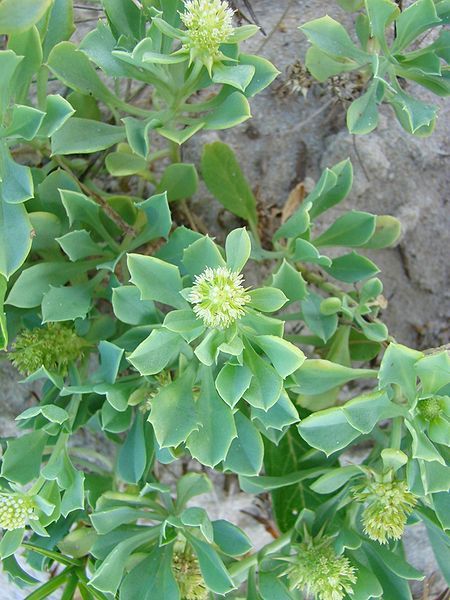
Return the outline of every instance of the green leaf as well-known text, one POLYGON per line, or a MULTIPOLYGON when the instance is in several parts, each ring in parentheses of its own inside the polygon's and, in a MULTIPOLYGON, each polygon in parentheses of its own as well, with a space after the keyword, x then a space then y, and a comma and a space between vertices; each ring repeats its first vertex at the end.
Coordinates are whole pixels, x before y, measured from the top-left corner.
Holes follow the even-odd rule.
POLYGON ((250 290, 249 293, 251 299, 250 306, 253 308, 262 312, 275 312, 282 308, 286 303, 288 299, 287 298, 282 291, 276 288, 266 287, 262 288, 258 288, 254 290, 250 290))
POLYGON ((160 373, 165 368, 176 359, 181 349, 181 345, 183 341, 180 335, 166 329, 159 329, 153 331, 143 342, 139 344, 132 354, 127 357, 128 360, 141 374, 146 376, 160 373))
POLYGON ((0 199, 4 202, 12 204, 21 203, 33 197, 34 193, 32 177, 30 168, 19 164, 14 161, 11 156, 8 148, 4 143, 0 142, 0 199))
POLYGON ((403 128, 408 132, 415 135, 429 135, 433 130, 437 113, 437 107, 423 102, 414 98, 403 92, 400 91, 389 101, 393 107, 399 121, 403 128))
POLYGON ((42 456, 48 436, 43 430, 37 430, 7 442, 7 448, 3 456, 1 475, 7 479, 16 483, 25 484, 39 476, 42 456))
POLYGON ((206 267, 215 268, 225 266, 225 262, 218 247, 209 236, 203 236, 191 244, 184 250, 182 263, 190 275, 199 275, 204 271, 206 267))
POLYGON ((409 401, 412 401, 416 395, 416 374, 414 368, 416 362, 423 357, 422 353, 406 347, 400 344, 391 343, 387 349, 383 357, 378 375, 380 386, 383 387, 389 384, 398 384, 402 389, 409 401))
POLYGON ((128 254, 128 266, 131 276, 131 280, 139 289, 141 293, 141 298, 145 300, 154 300, 181 309, 187 308, 187 303, 182 297, 180 293, 183 287, 178 268, 157 258, 153 257, 136 254, 128 254))
POLYGON ((369 240, 375 230, 375 217, 369 213, 356 211, 351 211, 339 217, 322 235, 312 241, 316 247, 325 246, 338 246, 357 247, 362 245, 369 240))
POLYGON ((218 594, 223 595, 236 588, 235 587, 232 580, 222 561, 212 546, 198 539, 192 535, 187 534, 187 539, 192 546, 197 556, 201 572, 206 584, 211 591, 218 594))
POLYGON ((396 20, 397 35, 392 48, 392 52, 404 49, 423 32, 440 22, 440 20, 437 15, 435 5, 433 0, 417 0, 405 9, 396 20))
POLYGON ((330 169, 325 170, 315 188, 308 196, 306 200, 312 202, 312 206, 310 210, 311 219, 314 219, 327 210, 342 201, 347 195, 352 187, 353 177, 353 168, 349 158, 335 165, 330 169))
POLYGON ((119 451, 117 465, 117 471, 120 478, 127 483, 133 484, 137 484, 144 474, 147 463, 147 458, 145 432, 143 418, 141 413, 137 410, 133 425, 119 451))
POLYGON ((122 107, 121 101, 112 94, 108 88, 101 80, 86 54, 77 48, 73 43, 64 41, 56 45, 52 50, 49 55, 47 63, 50 69, 59 80, 70 88, 86 96, 92 96, 98 100, 118 107, 122 107))
POLYGON ((250 238, 245 228, 240 228, 232 231, 226 238, 225 248, 228 268, 235 272, 240 272, 247 262, 250 256, 251 250, 251 243, 250 238))
POLYGON ((266 411, 258 408, 252 407, 251 412, 251 417, 252 421, 256 419, 262 424, 264 428, 282 431, 291 424, 297 423, 299 419, 297 409, 291 401, 286 393, 282 392, 278 400, 271 408, 266 411))
POLYGON ((157 187, 157 192, 160 193, 165 191, 170 202, 179 200, 189 198, 196 193, 198 186, 198 176, 194 164, 186 163, 171 164, 165 170, 157 187))
POLYGON ((172 311, 166 315, 163 323, 165 328, 176 333, 179 333, 188 343, 201 335, 205 329, 204 325, 198 320, 194 312, 190 309, 183 310, 178 310, 172 311))
POLYGON ((178 511, 183 508, 193 498, 203 494, 210 493, 213 488, 211 481, 205 474, 190 472, 178 479, 176 486, 177 490, 176 510, 178 511))
POLYGON ((237 435, 232 411, 216 391, 211 371, 204 368, 202 377, 200 394, 196 402, 198 417, 199 428, 191 433, 186 441, 186 445, 192 456, 202 464, 213 468, 226 458, 232 442, 237 435))
POLYGON ((8 345, 8 334, 6 318, 6 314, 4 311, 4 305, 5 297, 7 289, 7 284, 6 280, 4 276, 0 274, 0 350, 5 350, 8 345))
POLYGON ((245 365, 253 372, 253 377, 248 388, 243 395, 247 402, 252 406, 266 411, 276 403, 280 396, 282 389, 283 379, 269 363, 256 353, 250 345, 246 345, 244 353, 244 359, 245 365))
POLYGON ((153 426, 158 443, 161 448, 175 447, 184 442, 191 433, 199 428, 200 421, 192 390, 194 375, 192 368, 187 370, 173 382, 163 387, 153 399, 149 420, 153 426))
POLYGON ((252 377, 252 373, 248 367, 244 365, 233 364, 227 363, 221 370, 218 375, 215 382, 216 388, 223 400, 232 408, 236 405, 250 385, 252 377))
POLYGON ((115 595, 122 579, 126 564, 128 558, 134 550, 152 539, 151 529, 145 527, 146 531, 131 535, 126 539, 117 544, 96 569, 89 583, 94 589, 115 595))
POLYGON ((323 266, 324 270, 334 278, 347 283, 355 283, 364 279, 371 277, 380 271, 378 267, 366 257, 360 255, 353 251, 353 252, 334 259, 330 267, 323 266))
POLYGON ((63 409, 55 405, 44 405, 40 406, 34 406, 27 409, 20 414, 15 420, 25 420, 36 416, 41 414, 45 418, 49 421, 54 423, 61 424, 68 420, 69 416, 67 412, 63 409))
POLYGON ((50 51, 56 44, 62 41, 68 40, 75 29, 74 20, 74 12, 72 0, 54 0, 48 17, 47 28, 43 42, 43 49, 44 59, 47 59, 50 51))
POLYGON ((333 468, 313 482, 310 487, 314 491, 320 494, 329 494, 338 490, 350 481, 354 477, 363 475, 363 471, 359 466, 353 465, 349 465, 344 467, 333 468))
POLYGON ((317 294, 310 292, 306 299, 302 301, 302 309, 304 320, 311 332, 317 335, 326 343, 334 334, 337 328, 338 322, 338 318, 336 314, 329 315, 325 315, 321 312, 320 308, 323 298, 317 294))
POLYGON ((91 226, 93 230, 98 232, 103 238, 109 241, 111 237, 103 224, 100 216, 101 212, 100 205, 85 195, 71 190, 66 190, 60 189, 61 200, 69 219, 70 225, 77 223, 87 224, 91 226))
POLYGON ((347 126, 350 133, 358 135, 364 135, 369 133, 375 129, 378 125, 379 118, 377 102, 378 81, 374 84, 370 85, 368 90, 361 96, 352 102, 347 111, 347 126))
POLYGON ((365 3, 369 20, 372 37, 375 37, 384 51, 389 54, 386 42, 386 38, 385 34, 386 28, 391 22, 397 18, 400 13, 399 7, 391 0, 366 0, 365 3))
POLYGON ((102 254, 102 250, 92 239, 89 233, 85 230, 73 230, 55 240, 73 263, 86 257, 100 255, 102 254))
POLYGON ((111 175, 119 177, 129 176, 141 172, 147 172, 147 161, 143 158, 141 156, 124 151, 110 152, 106 157, 105 164, 106 168, 111 175))
POLYGON ((228 555, 228 556, 237 557, 244 555, 252 549, 252 543, 248 536, 239 528, 233 524, 225 520, 220 519, 212 522, 214 537, 214 543, 218 545, 221 551, 228 555))
POLYGON ((400 555, 376 543, 370 542, 371 549, 386 566, 389 569, 396 575, 402 579, 422 581, 425 577, 425 575, 406 562, 400 555))
POLYGON ((83 284, 66 287, 55 287, 50 285, 49 290, 44 293, 42 304, 42 322, 72 321, 78 318, 84 318, 90 309, 92 300, 91 297, 91 286, 83 284))
MULTIPOLYGON (((12 80, 18 66, 22 60, 22 56, 18 56, 11 50, 0 51, 0 67, 2 74, 2 85, 0 89, 0 115, 2 117, 9 104, 10 97, 12 93, 12 80)), ((0 6, 4 7, 4 3, 0 6)))
POLYGON ((377 372, 367 369, 354 369, 335 363, 326 360, 314 359, 308 359, 303 364, 298 371, 293 375, 296 383, 296 391, 302 394, 313 395, 321 394, 332 389, 337 386, 340 386, 350 381, 362 378, 373 378, 377 376, 377 372))
POLYGON ((0 272, 7 280, 21 266, 27 257, 32 245, 32 227, 27 213, 23 204, 9 204, 0 199, 0 272))
POLYGON ((136 207, 141 210, 145 214, 147 221, 144 227, 130 245, 130 249, 134 249, 147 242, 162 237, 167 239, 172 225, 172 221, 166 193, 155 195, 144 201, 136 204, 136 207))
POLYGON ((202 176, 209 190, 221 203, 225 208, 240 217, 246 220, 255 227, 257 223, 256 200, 251 189, 241 170, 234 154, 229 146, 221 142, 216 142, 205 145, 201 161, 202 176))
POLYGON ((304 299, 308 293, 306 283, 300 273, 289 263, 284 259, 279 269, 273 276, 272 283, 273 287, 280 289, 291 302, 304 299))
POLYGON ((420 358, 415 364, 414 369, 422 382, 422 394, 435 394, 442 388, 450 383, 450 357, 447 351, 443 351, 420 358))
POLYGON ((5 531, 0 542, 0 558, 2 559, 7 558, 12 555, 16 553, 20 546, 24 537, 25 529, 23 528, 13 530, 5 531))
POLYGON ((346 58, 348 57, 354 59, 360 64, 364 64, 370 61, 370 56, 356 47, 350 38, 343 26, 329 16, 326 16, 312 21, 310 21, 299 28, 303 31, 311 43, 317 46, 326 53, 336 56, 346 58))
POLYGON ((5 34, 15 34, 29 29, 41 19, 51 4, 52 0, 21 0, 19 3, 14 0, 3 0, 0 6, 0 33, 5 34))
POLYGON ((127 574, 123 581, 120 591, 120 600, 134 600, 138 597, 143 600, 180 600, 180 594, 172 569, 172 554, 173 550, 172 546, 155 547, 151 553, 127 574))
POLYGON ((323 51, 316 46, 310 46, 307 51, 305 59, 305 66, 312 76, 320 82, 324 82, 331 77, 338 75, 343 72, 346 72, 354 70, 358 68, 358 63, 351 59, 346 57, 333 56, 323 51))
POLYGON ((3 136, 13 139, 19 139, 32 140, 36 135, 42 123, 45 113, 32 107, 15 104, 12 109, 11 114, 10 121, 7 127, 1 133, 3 138, 3 136))
POLYGON ((327 256, 321 255, 315 246, 311 243, 304 239, 299 238, 295 240, 295 247, 294 252, 292 256, 292 260, 296 262, 308 262, 318 264, 322 266, 327 267, 331 266, 332 260, 327 256))
POLYGON ((118 319, 125 323, 133 325, 146 325, 157 322, 158 318, 155 306, 152 301, 141 299, 139 290, 133 286, 121 286, 113 288, 112 293, 112 304, 114 313, 118 319))
POLYGON ((253 338, 256 343, 266 354, 281 377, 285 378, 301 367, 305 360, 305 355, 301 350, 291 343, 278 337, 269 335, 264 335, 253 338))
POLYGON ((312 414, 301 422, 298 426, 299 433, 308 444, 314 448, 321 450, 328 456, 337 451, 344 449, 360 436, 360 432, 356 430, 349 424, 343 411, 341 408, 331 408, 312 414))
POLYGON ((234 439, 223 465, 225 469, 241 475, 257 475, 260 471, 262 467, 264 450, 262 439, 260 434, 251 422, 241 412, 237 412, 235 418, 237 433, 237 438, 234 439))
POLYGON ((134 4, 132 0, 104 0, 104 8, 113 31, 118 34, 117 39, 122 34, 132 39, 141 39, 143 23, 142 14, 138 7, 134 4))
POLYGON ((242 65, 251 65, 255 70, 254 76, 248 86, 246 87, 245 92, 246 97, 253 97, 271 84, 280 72, 275 68, 273 64, 263 57, 241 53, 239 55, 239 63, 242 65))
POLYGON ((251 81, 255 73, 255 68, 250 65, 241 64, 234 66, 226 66, 219 63, 214 69, 212 81, 215 83, 220 83, 234 87, 243 92, 244 92, 251 81))
POLYGON ((91 153, 106 149, 124 140, 125 136, 125 128, 84 118, 71 117, 52 135, 52 154, 61 154, 65 155, 70 154, 91 153))
MULTIPOLYGON (((14 51, 17 56, 22 58, 20 64, 15 71, 10 90, 14 90, 14 98, 16 103, 26 103, 28 96, 30 85, 33 78, 41 66, 43 57, 40 35, 36 25, 25 31, 8 36, 8 49, 14 51)), ((5 79, 5 90, 9 88, 5 79)))
POLYGON ((350 425, 363 434, 369 434, 380 420, 390 418, 404 414, 400 406, 392 403, 386 391, 382 390, 369 393, 363 394, 347 402, 342 409, 350 425))
POLYGON ((283 582, 277 574, 264 572, 259 572, 259 590, 263 600, 272 600, 275 598, 278 600, 292 600, 293 597, 283 582))
POLYGON ((375 230, 371 238, 367 242, 362 245, 362 247, 372 249, 380 249, 395 246, 399 239, 401 234, 401 224, 399 220, 392 216, 388 215, 382 215, 380 216, 376 216, 376 223, 375 230))
POLYGON ((231 94, 216 108, 204 119, 204 130, 221 130, 233 127, 245 121, 251 117, 250 106, 245 96, 241 93, 237 91, 231 94))

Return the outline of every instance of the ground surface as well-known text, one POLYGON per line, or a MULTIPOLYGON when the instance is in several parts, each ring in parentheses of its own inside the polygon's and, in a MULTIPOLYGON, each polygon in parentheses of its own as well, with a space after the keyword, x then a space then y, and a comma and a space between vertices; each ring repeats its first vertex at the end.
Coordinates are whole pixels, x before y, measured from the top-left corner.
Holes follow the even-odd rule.
MULTIPOLYGON (((448 142, 450 130, 449 107, 443 107, 434 135, 427 139, 416 139, 404 133, 396 123, 389 109, 383 110, 380 127, 370 136, 353 139, 345 130, 343 106, 336 104, 329 90, 318 88, 310 90, 306 97, 296 93, 285 95, 286 88, 278 89, 287 81, 286 69, 305 54, 306 42, 297 25, 326 14, 352 22, 334 3, 327 0, 251 0, 257 18, 269 35, 256 37, 249 43, 249 52, 259 52, 276 64, 282 73, 278 82, 252 102, 253 119, 229 132, 213 133, 200 136, 184 149, 184 159, 198 162, 202 144, 219 138, 232 145, 248 178, 257 189, 262 211, 267 216, 269 228, 284 204, 291 189, 306 177, 317 179, 322 169, 350 156, 355 170, 354 188, 348 200, 339 210, 350 208, 397 216, 403 224, 403 236, 399 247, 370 255, 381 268, 388 305, 384 315, 392 334, 402 343, 424 348, 448 343, 448 318, 450 313, 448 252, 450 225, 448 206, 450 177, 449 161, 450 149, 448 142)), ((232 484, 227 494, 220 487, 204 503, 214 518, 227 518, 244 527, 256 544, 261 545, 271 538, 262 525, 241 510, 260 514, 261 510, 232 484)), ((30 391, 17 384, 17 375, 12 369, 0 367, 0 431, 1 435, 14 435, 14 417, 33 402, 30 391)), ((406 547, 413 563, 431 576, 436 567, 420 529, 414 528, 408 534, 406 547)), ((218 224, 224 221, 220 207, 203 191, 193 203, 193 210, 220 239, 225 235, 218 224)), ((11 588, 4 579, 0 579, 1 597, 10 600, 22 600, 27 595, 23 591, 11 588)), ((431 580, 431 599, 443 588, 439 580, 431 580)), ((96 17, 99 13, 82 11, 78 13, 79 20, 96 17)), ((416 597, 422 597, 422 583, 415 587, 416 597)), ((246 12, 243 0, 236 0, 236 6, 246 12)), ((87 30, 95 25, 95 21, 82 24, 87 30)))

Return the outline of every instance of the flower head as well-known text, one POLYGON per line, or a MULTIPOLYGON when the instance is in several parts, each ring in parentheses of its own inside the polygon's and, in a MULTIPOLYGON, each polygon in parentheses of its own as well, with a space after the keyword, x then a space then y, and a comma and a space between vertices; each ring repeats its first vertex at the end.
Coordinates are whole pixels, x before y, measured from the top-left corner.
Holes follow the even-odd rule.
POLYGON ((184 600, 205 600, 209 597, 209 593, 207 589, 199 567, 198 559, 188 550, 184 548, 183 552, 175 550, 173 557, 172 567, 180 592, 180 597, 184 600))
POLYGON ((34 512, 35 505, 31 497, 25 495, 23 494, 13 493, 11 494, 0 494, 0 528, 7 530, 22 529, 31 520, 35 520, 38 518, 34 512))
POLYGON ((345 556, 336 554, 330 538, 324 538, 320 540, 311 539, 297 546, 299 551, 286 571, 291 589, 304 589, 306 594, 314 596, 318 600, 340 600, 352 592, 352 587, 356 580, 355 569, 345 556))
POLYGON ((82 355, 85 342, 68 326, 58 323, 50 323, 44 327, 26 330, 19 334, 12 348, 12 362, 21 373, 25 375, 32 373, 43 366, 50 371, 56 371, 62 374, 66 374, 68 365, 82 355))
POLYGON ((368 503, 361 515, 365 533, 373 540, 385 545, 390 539, 397 540, 402 537, 408 516, 412 511, 416 503, 416 498, 408 489, 405 481, 393 481, 391 482, 379 482, 371 483, 361 491, 355 492, 354 496, 357 501, 368 503))
POLYGON ((418 406, 418 410, 420 415, 427 421, 432 421, 440 417, 443 412, 443 404, 442 400, 438 395, 433 397, 429 398, 419 401, 418 406))
POLYGON ((220 56, 219 49, 220 45, 226 42, 233 31, 232 21, 233 15, 233 11, 227 2, 222 0, 185 0, 185 12, 179 14, 186 28, 188 39, 183 46, 191 53, 191 59, 200 58, 212 65, 212 62, 220 56))
POLYGON ((203 273, 195 278, 194 284, 188 297, 189 302, 194 304, 194 311, 197 317, 203 321, 207 327, 225 329, 245 314, 245 305, 250 302, 251 298, 243 286, 243 276, 225 267, 221 267, 213 269, 208 267, 203 273))

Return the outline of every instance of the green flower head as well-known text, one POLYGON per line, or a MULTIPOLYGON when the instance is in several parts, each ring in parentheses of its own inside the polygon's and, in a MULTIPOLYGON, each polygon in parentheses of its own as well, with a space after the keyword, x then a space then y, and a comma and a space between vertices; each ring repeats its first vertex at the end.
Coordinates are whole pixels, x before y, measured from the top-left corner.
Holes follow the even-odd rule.
POLYGON ((48 371, 57 372, 65 376, 69 364, 82 356, 85 343, 70 327, 59 323, 51 323, 43 327, 26 330, 19 334, 12 348, 11 357, 14 365, 23 375, 30 375, 43 365, 48 371))
POLYGON ((420 400, 417 406, 420 415, 427 421, 432 421, 438 418, 442 415, 443 411, 443 404, 442 400, 439 396, 435 396, 424 400, 420 400))
POLYGON ((173 557, 172 567, 180 592, 180 597, 184 600, 207 600, 209 594, 199 567, 198 559, 186 548, 181 551, 175 550, 173 557))
POLYGON ((245 314, 245 307, 252 299, 243 286, 243 276, 225 267, 212 268, 208 267, 201 275, 196 276, 193 286, 188 297, 189 302, 194 305, 193 309, 197 317, 202 320, 207 327, 222 329, 226 329, 245 314))
POLYGON ((0 494, 0 528, 9 531, 24 528, 30 520, 36 520, 37 517, 34 511, 35 505, 31 497, 19 493, 3 494, 0 494))
POLYGON ((385 545, 390 540, 398 540, 402 537, 407 520, 416 503, 416 497, 409 491, 405 481, 393 481, 391 482, 379 482, 371 483, 361 491, 355 492, 354 497, 358 501, 367 503, 362 516, 362 520, 365 533, 373 540, 385 545))
POLYGON ((233 27, 232 23, 233 15, 233 11, 227 2, 222 0, 185 0, 185 12, 179 14, 186 28, 187 40, 184 44, 184 48, 188 50, 192 60, 198 58, 202 60, 206 66, 211 66, 215 59, 220 57, 219 46, 226 42, 233 32, 233 27))
POLYGON ((319 600, 342 600, 346 595, 351 593, 356 580, 355 569, 345 556, 336 554, 330 538, 325 538, 318 540, 310 539, 297 546, 298 552, 292 559, 291 563, 286 572, 291 589, 304 590, 306 595, 310 595, 319 600))

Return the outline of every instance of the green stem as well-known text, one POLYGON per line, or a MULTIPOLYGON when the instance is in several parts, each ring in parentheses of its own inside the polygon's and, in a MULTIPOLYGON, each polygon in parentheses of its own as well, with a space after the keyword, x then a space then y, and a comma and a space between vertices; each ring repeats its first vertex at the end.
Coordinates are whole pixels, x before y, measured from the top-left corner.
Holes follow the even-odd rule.
POLYGON ((246 574, 252 567, 257 565, 260 560, 267 555, 277 552, 290 543, 293 531, 294 530, 290 530, 281 536, 261 549, 261 550, 242 560, 234 564, 229 568, 229 572, 232 578, 238 578, 242 575, 246 574))
POLYGON ((403 417, 395 417, 392 421, 390 447, 397 450, 400 450, 402 437, 403 417))

